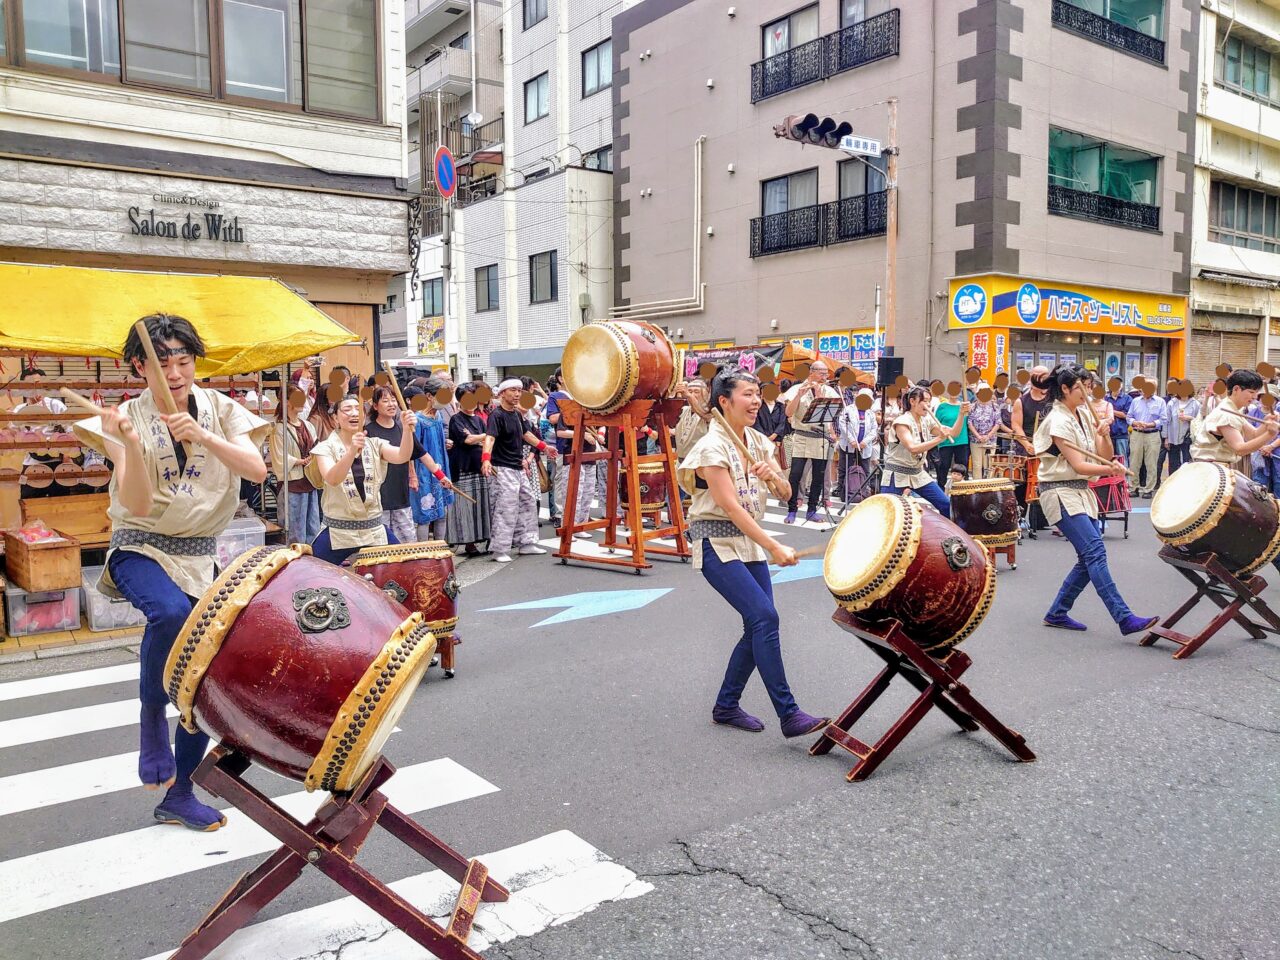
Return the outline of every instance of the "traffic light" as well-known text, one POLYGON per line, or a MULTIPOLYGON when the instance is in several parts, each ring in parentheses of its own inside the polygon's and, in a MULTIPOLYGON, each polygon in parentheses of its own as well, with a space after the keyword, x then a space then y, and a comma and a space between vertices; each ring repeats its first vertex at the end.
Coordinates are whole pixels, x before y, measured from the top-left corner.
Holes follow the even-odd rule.
POLYGON ((774 127, 776 137, 789 139, 803 143, 810 143, 830 148, 837 148, 842 137, 850 135, 853 129, 848 121, 838 121, 831 117, 819 118, 815 113, 786 116, 782 124, 774 127))

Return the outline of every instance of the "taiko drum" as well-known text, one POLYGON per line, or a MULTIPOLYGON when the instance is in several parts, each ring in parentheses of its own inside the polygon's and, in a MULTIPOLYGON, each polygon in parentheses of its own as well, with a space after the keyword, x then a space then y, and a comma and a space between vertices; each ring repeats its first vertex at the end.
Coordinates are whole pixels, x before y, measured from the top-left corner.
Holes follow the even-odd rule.
MULTIPOLYGON (((667 480, 665 464, 660 463, 640 464, 638 471, 640 494, 640 511, 645 515, 658 513, 665 507, 667 500, 667 480)), ((619 486, 622 505, 629 506, 630 501, 629 485, 624 474, 620 479, 619 486)))
POLYGON ((359 575, 364 576, 394 599, 412 611, 421 613, 428 628, 437 635, 454 633, 458 622, 457 603, 460 587, 456 576, 452 551, 445 541, 428 541, 411 544, 364 547, 352 557, 351 569, 359 575))
POLYGON ((1280 554, 1280 515, 1275 498, 1260 484, 1222 464, 1210 462, 1192 462, 1182 466, 1163 482, 1152 501, 1150 517, 1153 526, 1162 541, 1191 555, 1216 554, 1229 571, 1239 575, 1251 574, 1280 554))
POLYGON ((1014 483, 1007 479, 984 479, 952 482, 950 495, 952 520, 963 530, 984 544, 993 547, 1010 545, 1017 541, 1019 515, 1014 483))
POLYGON ((588 409, 600 414, 613 413, 635 399, 660 399, 673 393, 679 373, 674 346, 664 332, 654 325, 642 322, 618 320, 595 322, 582 326, 570 336, 565 346, 561 364, 564 381, 573 399, 588 409))

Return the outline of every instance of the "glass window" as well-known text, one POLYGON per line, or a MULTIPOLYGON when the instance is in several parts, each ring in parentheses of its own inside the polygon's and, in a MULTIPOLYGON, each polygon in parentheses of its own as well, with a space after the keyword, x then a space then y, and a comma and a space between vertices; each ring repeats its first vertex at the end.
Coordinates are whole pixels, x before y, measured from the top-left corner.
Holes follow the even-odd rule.
POLYGON ((475 286, 476 312, 494 310, 499 307, 498 268, 496 264, 477 268, 475 272, 475 286))
POLYGON ((612 85, 612 43, 609 39, 587 50, 582 53, 582 94, 584 98, 612 85))
POLYGON ((301 35, 300 0, 223 0, 223 40, 227 95, 298 104, 302 103, 301 35))
POLYGON ((373 119, 378 118, 377 49, 376 0, 306 0, 306 45, 307 109, 373 119))
POLYGON ((818 4, 806 8, 762 26, 762 36, 763 56, 766 58, 780 54, 793 48, 817 39, 819 35, 818 22, 818 4))
POLYGON ((762 215, 769 216, 816 205, 818 175, 816 170, 810 170, 776 178, 763 182, 762 215))
MULTIPOLYGON (((118 76, 120 72, 117 0, 29 0, 21 6, 26 61, 63 68, 118 76)), ((3 30, 4 20, 0 9, 0 34, 3 30)))
POLYGON ((588 153, 584 155, 582 163, 583 168, 608 172, 613 172, 612 157, 612 146, 610 145, 588 153))
POLYGON ((530 256, 530 302, 535 304, 557 300, 556 251, 547 252, 530 256))
POLYGON ((124 0, 126 80, 206 92, 211 91, 208 0, 124 0))
POLYGON ((525 123, 527 124, 547 116, 549 112, 549 76, 546 72, 531 80, 526 82, 524 86, 525 104, 525 123))
POLYGON ((438 277, 425 280, 422 285, 423 301, 423 317, 434 317, 443 316, 444 312, 443 293, 444 295, 443 277, 438 277))
POLYGON ((5 57, 7 52, 6 39, 4 0, 0 0, 0 58, 5 57))
POLYGON ((547 0, 523 0, 523 26, 525 30, 547 18, 547 0))
POLYGON ((464 33, 448 43, 449 47, 457 49, 470 50, 470 38, 469 33, 464 33))
POLYGON ((888 12, 891 6, 892 0, 841 0, 840 9, 840 25, 842 29, 888 12))
POLYGON ((1212 181, 1210 191, 1209 218, 1209 236, 1211 240, 1236 246, 1269 251, 1280 239, 1280 195, 1236 186, 1227 182, 1212 181))
POLYGON ((841 162, 839 166, 840 179, 839 186, 839 195, 841 199, 884 191, 886 187, 885 171, 888 160, 883 157, 867 158, 867 164, 856 158, 841 162))
POLYGON ((1274 104, 1271 92, 1274 86, 1272 75, 1275 59, 1269 51, 1238 36, 1225 36, 1220 31, 1217 43, 1214 78, 1216 83, 1251 99, 1274 104))

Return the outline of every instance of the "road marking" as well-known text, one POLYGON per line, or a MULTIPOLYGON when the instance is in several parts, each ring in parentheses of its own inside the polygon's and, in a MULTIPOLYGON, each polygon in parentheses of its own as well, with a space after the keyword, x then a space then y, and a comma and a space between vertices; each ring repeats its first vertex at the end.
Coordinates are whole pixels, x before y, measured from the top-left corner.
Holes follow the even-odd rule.
POLYGON ((0 702, 8 701, 69 691, 110 684, 137 681, 139 677, 139 664, 135 661, 119 665, 10 682, 0 684, 0 702))
MULTIPOLYGON (((0 900, 0 923, 96 897, 144 885, 274 850, 279 842, 232 807, 226 809, 229 825, 214 833, 200 833, 173 826, 155 825, 0 862, 0 889, 6 892, 0 900)), ((402 767, 382 790, 397 808, 409 815, 498 791, 497 787, 448 758, 402 767)), ((329 795, 301 791, 273 799, 289 814, 305 822, 329 795)))
POLYGON ((800 560, 795 566, 778 569, 771 579, 774 584, 784 583, 814 578, 823 576, 824 559, 806 558, 800 560))
MULTIPOLYGON (((604 903, 644 896, 654 887, 569 831, 561 831, 479 857, 494 878, 510 888, 511 898, 505 903, 480 905, 468 944, 481 952, 493 944, 529 936, 574 919, 604 903)), ((352 896, 267 920, 241 930, 209 955, 209 960, 296 960, 337 955, 347 945, 377 941, 376 956, 381 960, 420 960, 425 950, 352 896)), ((389 887, 441 923, 454 908, 459 884, 437 869, 393 882, 389 887)), ((171 950, 147 959, 166 960, 171 950)))
POLYGON ((482 612, 568 608, 531 626, 551 625, 639 609, 670 592, 672 588, 600 591, 587 592, 540 599, 486 609, 482 612))
MULTIPOLYGON (((0 721, 0 749, 35 743, 139 723, 140 700, 132 699, 88 706, 4 721, 0 721)), ((169 718, 178 717, 177 710, 170 706, 166 708, 169 718)))
POLYGON ((790 525, 785 523, 786 513, 774 513, 766 512, 763 521, 788 526, 814 530, 825 531, 832 529, 833 525, 826 522, 825 515, 820 510, 820 515, 823 519, 817 522, 810 522, 803 519, 798 515, 796 521, 790 525))

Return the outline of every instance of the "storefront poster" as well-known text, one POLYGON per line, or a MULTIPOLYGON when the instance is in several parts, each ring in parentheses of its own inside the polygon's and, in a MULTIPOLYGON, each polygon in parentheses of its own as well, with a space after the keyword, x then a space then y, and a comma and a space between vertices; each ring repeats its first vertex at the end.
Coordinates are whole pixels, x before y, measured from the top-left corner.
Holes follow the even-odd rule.
POLYGON ((1071 353, 1063 353, 1058 355, 1058 362, 1061 364, 1075 364, 1078 362, 1078 358, 1077 354, 1071 353))
POLYGON ((980 326, 1051 330, 1137 336, 1186 336, 1187 298, 1092 286, 1033 280, 999 275, 950 280, 950 325, 951 329, 980 326))
POLYGON ((819 333, 817 351, 832 361, 839 363, 848 363, 850 359, 850 337, 847 331, 819 333))
POLYGON ((700 365, 705 362, 711 362, 719 366, 735 365, 747 373, 755 373, 760 367, 768 365, 776 366, 782 359, 784 347, 780 345, 754 345, 723 348, 709 348, 697 349, 690 347, 685 354, 684 379, 690 379, 697 376, 700 365))
POLYGON ((1003 333, 997 332, 995 336, 995 369, 997 373, 1002 372, 1008 373, 1007 340, 1007 335, 1003 333))
POLYGON ((1016 355, 1017 369, 1031 369, 1035 365, 1033 352, 1018 352, 1016 355))
POLYGON ((1051 370, 1053 369, 1057 362, 1057 355, 1053 353, 1040 353, 1038 359, 1038 365, 1045 367, 1051 370))
POLYGON ((794 337, 790 339, 790 343, 795 347, 799 347, 805 350, 812 351, 815 349, 815 336, 808 336, 794 337))
POLYGON ((1117 351, 1108 351, 1105 356, 1105 365, 1103 373, 1108 380, 1113 377, 1119 376, 1121 372, 1121 354, 1117 351))
POLYGON ((986 331, 973 331, 970 336, 970 352, 969 363, 984 370, 989 366, 990 358, 990 333, 986 331))
POLYGON ((1141 374, 1141 355, 1136 353, 1125 353, 1125 370, 1124 379, 1126 388, 1130 388, 1133 378, 1141 374))
POLYGON ((855 369, 867 372, 874 372, 876 368, 876 359, 884 353, 885 341, 883 330, 877 335, 874 329, 852 330, 849 335, 850 345, 849 365, 855 369))
POLYGON ((417 355, 432 362, 445 362, 445 319, 441 316, 422 317, 418 323, 418 332, 417 355))
POLYGON ((1144 354, 1143 359, 1143 375, 1153 380, 1157 380, 1159 376, 1159 354, 1144 354))
POLYGON ((1090 356, 1086 358, 1084 366, 1088 370, 1097 374, 1099 367, 1099 362, 1097 356, 1090 356))

